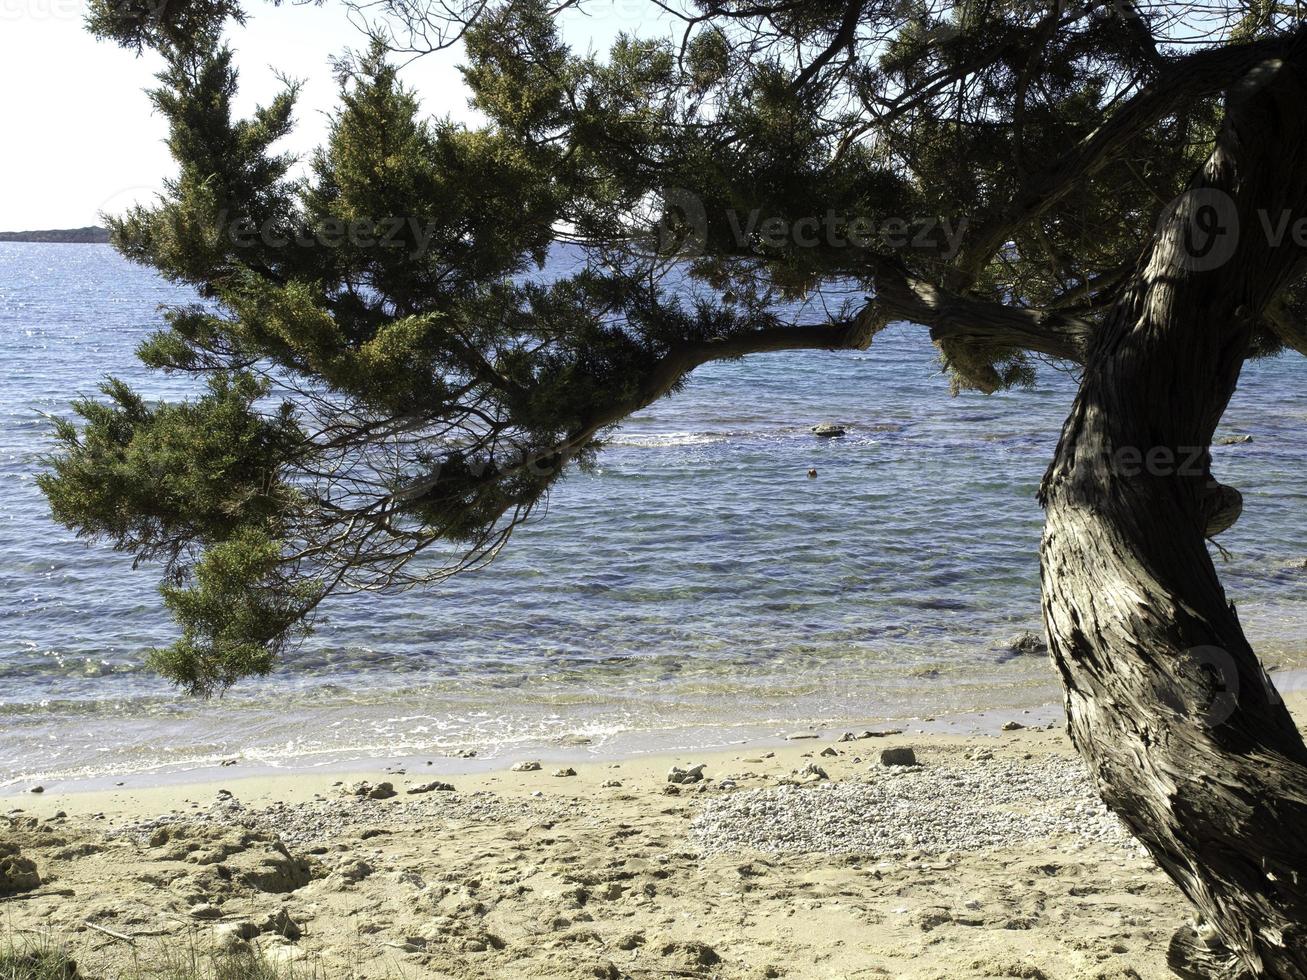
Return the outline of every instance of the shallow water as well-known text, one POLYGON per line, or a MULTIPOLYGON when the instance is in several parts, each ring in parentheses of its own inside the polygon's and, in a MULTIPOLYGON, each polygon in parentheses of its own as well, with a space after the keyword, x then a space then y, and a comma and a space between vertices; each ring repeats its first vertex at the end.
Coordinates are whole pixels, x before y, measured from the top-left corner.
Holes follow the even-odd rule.
MULTIPOLYGON (((723 725, 750 731, 789 729, 816 719, 890 719, 1040 703, 1056 698, 1055 680, 1043 657, 1011 657, 1004 647, 1015 632, 1039 628, 1037 550, 1041 515, 1033 497, 1072 395, 1072 379, 1047 369, 1033 391, 950 398, 931 346, 918 328, 892 327, 866 352, 767 355, 701 369, 687 390, 631 420, 603 451, 597 473, 571 475, 552 497, 546 515, 520 532, 492 567, 422 593, 350 598, 328 604, 328 622, 272 676, 209 704, 188 701, 140 666, 143 649, 172 639, 149 568, 133 572, 128 557, 78 543, 51 521, 33 478, 51 445, 45 413, 59 413, 107 373, 123 377, 151 396, 183 394, 184 382, 146 373, 131 352, 157 325, 157 305, 191 298, 102 246, 0 245, 0 469, 6 490, 0 502, 0 782, 192 768, 236 755, 271 767, 339 764, 341 759, 432 754, 473 746, 486 756, 536 748, 567 732, 589 735, 596 745, 691 745, 719 737, 723 725), (808 426, 828 419, 850 427, 844 439, 816 440, 808 426)), ((1302 506, 1307 457, 1307 364, 1295 356, 1250 364, 1221 431, 1253 434, 1254 442, 1215 450, 1217 475, 1245 492, 1245 517, 1221 540, 1234 556, 1220 570, 1252 639, 1274 661, 1307 650, 1307 513, 1302 506)))

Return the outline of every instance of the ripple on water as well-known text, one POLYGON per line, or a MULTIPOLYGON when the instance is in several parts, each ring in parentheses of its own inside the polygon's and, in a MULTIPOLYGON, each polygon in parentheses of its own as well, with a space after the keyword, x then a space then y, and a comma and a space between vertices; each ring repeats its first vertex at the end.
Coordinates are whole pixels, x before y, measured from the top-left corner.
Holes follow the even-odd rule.
MULTIPOLYGON (((1043 659, 1001 656, 1011 635, 1039 627, 1037 552, 1041 515, 1033 497, 1072 395, 1072 380, 1050 371, 1035 390, 948 398, 935 351, 918 331, 891 327, 868 352, 771 355, 705 367, 678 396, 658 402, 612 436, 593 473, 571 475, 551 498, 547 519, 524 528, 494 567, 427 592, 329 602, 326 622, 276 673, 209 704, 186 701, 141 667, 144 650, 171 640, 149 569, 133 572, 128 557, 84 546, 54 525, 32 479, 51 443, 43 412, 67 412, 66 400, 111 373, 138 385, 148 397, 183 397, 187 380, 148 374, 132 351, 158 324, 157 306, 192 298, 100 246, 0 245, 0 326, 5 338, 0 410, 0 466, 8 491, 0 501, 0 611, 6 628, 0 644, 0 783, 23 773, 85 773, 187 768, 233 754, 285 766, 367 754, 535 744, 584 728, 607 740, 695 739, 719 725, 792 727, 810 718, 899 718, 1054 697, 1056 683, 1043 659), (828 420, 848 427, 843 439, 816 439, 808 428, 828 420)), ((1307 520, 1300 480, 1307 457, 1307 399, 1301 359, 1250 363, 1226 419, 1226 431, 1253 434, 1253 442, 1215 449, 1217 473, 1246 492, 1245 516, 1223 542, 1234 557, 1220 569, 1252 637, 1277 657, 1306 649, 1307 520)))

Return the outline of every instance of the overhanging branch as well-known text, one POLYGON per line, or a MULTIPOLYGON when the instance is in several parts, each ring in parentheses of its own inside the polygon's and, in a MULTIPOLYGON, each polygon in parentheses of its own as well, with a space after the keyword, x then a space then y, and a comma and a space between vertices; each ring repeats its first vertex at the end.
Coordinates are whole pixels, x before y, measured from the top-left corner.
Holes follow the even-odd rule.
POLYGON ((1229 88, 1261 62, 1284 53, 1293 38, 1276 38, 1242 45, 1205 50, 1167 64, 1150 83, 1121 105, 1104 123, 1073 146, 1048 168, 1030 176, 1008 201, 981 214, 955 260, 948 285, 956 291, 970 287, 991 257, 1009 240, 1017 227, 1047 211, 1082 181, 1106 165, 1139 134, 1182 103, 1211 96, 1229 88))

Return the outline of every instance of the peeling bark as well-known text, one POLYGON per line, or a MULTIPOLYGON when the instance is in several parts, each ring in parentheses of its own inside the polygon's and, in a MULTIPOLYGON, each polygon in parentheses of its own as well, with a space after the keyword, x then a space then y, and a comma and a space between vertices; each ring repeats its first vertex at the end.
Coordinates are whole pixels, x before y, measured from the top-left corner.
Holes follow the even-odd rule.
POLYGON ((1242 632, 1235 609, 1225 596, 1206 545, 1216 488, 1207 447, 1233 392, 1255 326, 1272 298, 1301 267, 1303 253, 1290 242, 1272 243, 1260 233, 1259 210, 1307 216, 1307 52, 1297 43, 1284 59, 1260 65, 1229 98, 1226 124, 1211 157, 1158 228, 1103 332, 1093 341, 1081 386, 1040 492, 1047 519, 1041 554, 1043 609, 1052 658, 1064 681, 1069 731, 1106 800, 1198 908, 1203 924, 1178 933, 1171 949, 1171 965, 1181 976, 1307 979, 1307 746, 1242 632))

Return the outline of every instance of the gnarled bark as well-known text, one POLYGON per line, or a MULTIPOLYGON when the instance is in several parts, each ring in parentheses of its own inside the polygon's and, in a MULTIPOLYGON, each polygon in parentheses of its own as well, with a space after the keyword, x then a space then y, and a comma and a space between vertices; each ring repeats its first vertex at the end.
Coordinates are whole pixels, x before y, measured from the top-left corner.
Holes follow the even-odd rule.
POLYGON ((1268 241, 1258 213, 1307 215, 1307 55, 1298 43, 1285 59, 1260 65, 1230 97, 1225 128, 1211 157, 1161 224, 1105 329, 1094 339, 1081 387, 1040 493, 1047 515, 1041 562, 1044 612, 1052 657, 1064 681, 1070 733, 1111 808, 1120 815, 1201 912, 1202 925, 1177 937, 1170 953, 1174 968, 1185 976, 1250 976, 1307 980, 1307 748, 1242 632, 1234 607, 1223 592, 1204 539, 1211 517, 1210 438, 1233 392, 1252 332, 1268 302, 1301 266, 1302 252, 1291 241, 1268 241))

